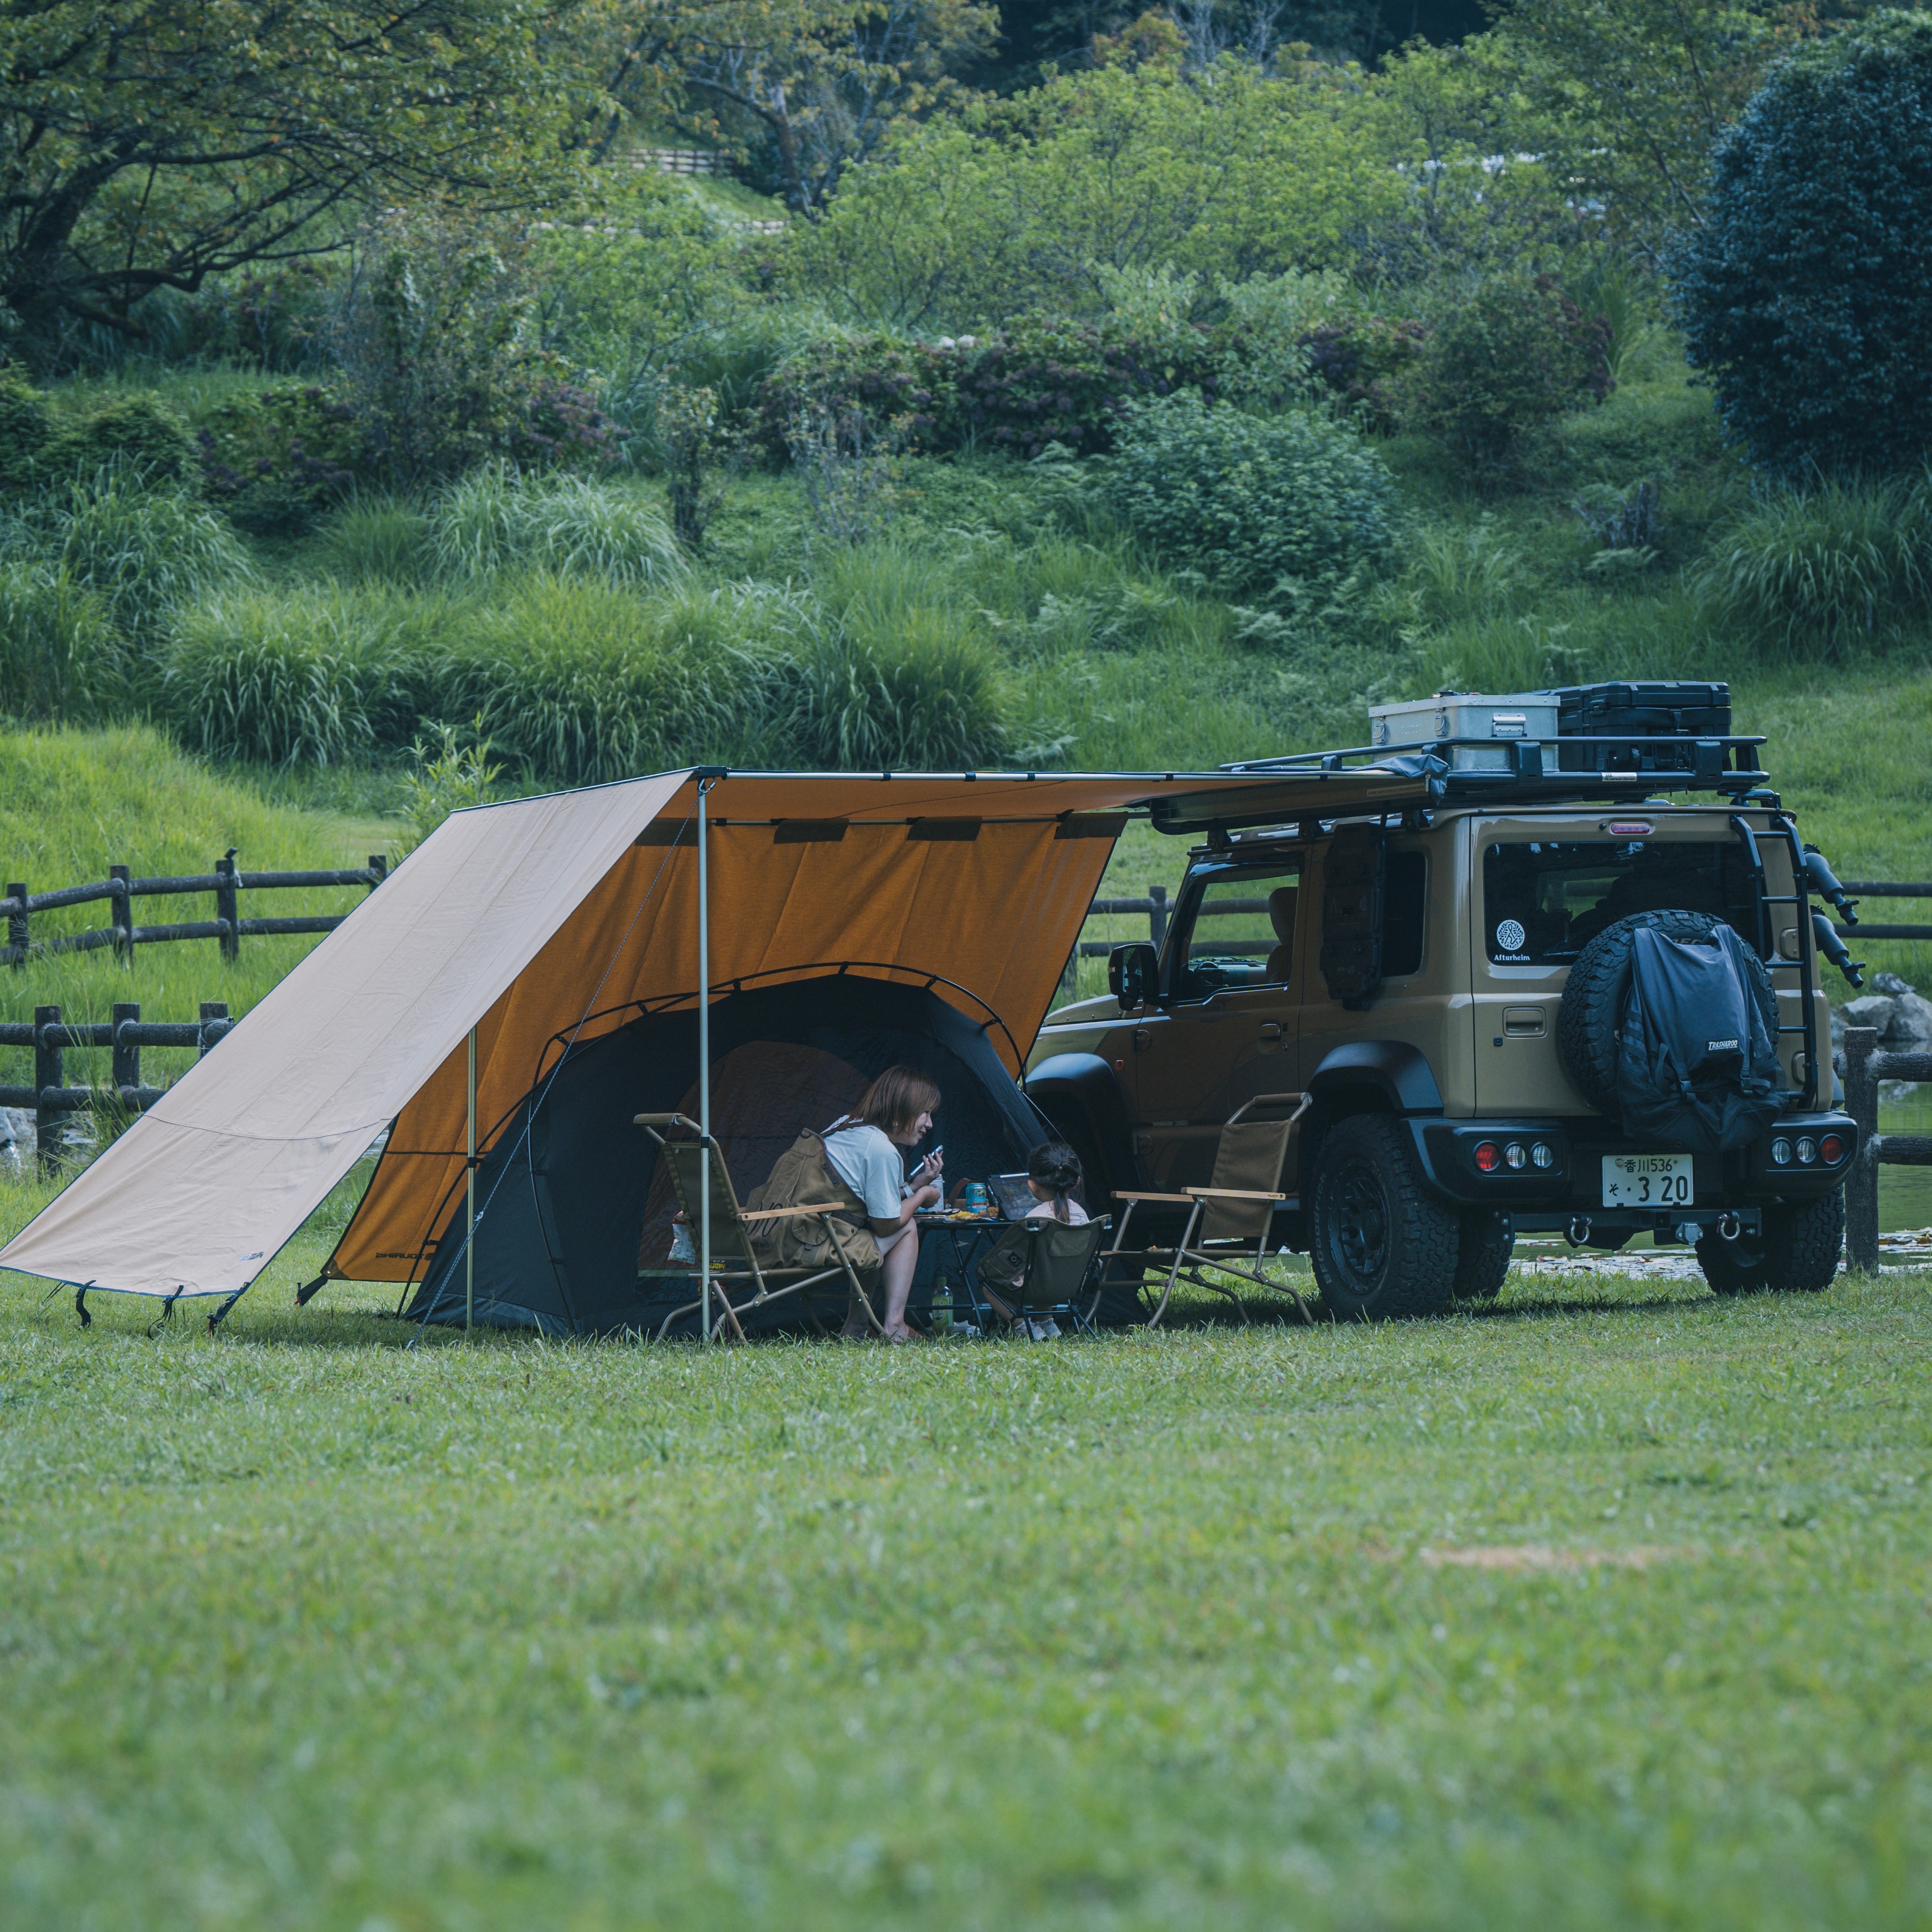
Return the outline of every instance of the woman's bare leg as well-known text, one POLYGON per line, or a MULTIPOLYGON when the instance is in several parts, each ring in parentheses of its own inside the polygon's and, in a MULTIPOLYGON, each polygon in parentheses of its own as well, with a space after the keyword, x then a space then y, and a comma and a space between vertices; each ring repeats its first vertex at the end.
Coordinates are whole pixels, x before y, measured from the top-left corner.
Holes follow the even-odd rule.
POLYGON ((884 1257, 883 1277, 885 1303, 883 1323, 887 1336, 903 1336, 908 1333, 904 1316, 916 1264, 919 1244, 917 1227, 910 1225, 892 1244, 884 1257))

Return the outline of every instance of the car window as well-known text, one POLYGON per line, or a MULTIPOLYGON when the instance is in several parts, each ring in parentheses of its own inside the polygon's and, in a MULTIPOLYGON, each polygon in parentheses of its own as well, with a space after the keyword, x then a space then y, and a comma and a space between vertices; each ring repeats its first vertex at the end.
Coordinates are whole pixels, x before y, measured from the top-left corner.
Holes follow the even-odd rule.
POLYGON ((1210 877, 1203 887, 1186 930, 1180 934, 1176 992, 1181 995, 1204 994, 1225 987, 1282 984, 1292 977, 1294 925, 1298 905, 1301 864, 1298 860, 1292 863, 1210 877))
POLYGON ((1384 860, 1383 935, 1382 970, 1384 979, 1404 977, 1418 972, 1421 966, 1426 907, 1426 854, 1419 850, 1389 852, 1384 860))
POLYGON ((1484 854, 1485 946, 1492 962, 1564 964, 1574 962, 1589 940, 1615 922, 1639 912, 1678 908, 1719 915, 1752 945, 1757 944, 1752 884, 1742 848, 1733 841, 1654 842, 1638 840, 1492 843, 1484 854))

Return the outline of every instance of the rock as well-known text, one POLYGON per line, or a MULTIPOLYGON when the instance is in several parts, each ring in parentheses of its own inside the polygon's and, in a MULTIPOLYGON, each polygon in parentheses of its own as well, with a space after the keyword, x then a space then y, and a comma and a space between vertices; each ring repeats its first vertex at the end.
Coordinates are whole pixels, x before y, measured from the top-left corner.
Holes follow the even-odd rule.
POLYGON ((1898 976, 1888 970, 1880 970, 1872 976, 1870 983, 1874 992, 1882 995, 1894 997, 1914 993, 1916 989, 1898 976))
POLYGON ((1895 1016, 1895 1001, 1891 995, 1871 992, 1846 1003, 1838 1011, 1843 1015, 1843 1025, 1872 1028, 1879 1032, 1882 1046, 1895 1016))
POLYGON ((1932 1002, 1909 989, 1894 998, 1894 1017, 1883 1043, 1889 1051, 1932 1054, 1932 1002))
POLYGON ((34 1170, 37 1156, 37 1133, 34 1113, 30 1109, 0 1108, 0 1169, 14 1174, 29 1173, 34 1170))

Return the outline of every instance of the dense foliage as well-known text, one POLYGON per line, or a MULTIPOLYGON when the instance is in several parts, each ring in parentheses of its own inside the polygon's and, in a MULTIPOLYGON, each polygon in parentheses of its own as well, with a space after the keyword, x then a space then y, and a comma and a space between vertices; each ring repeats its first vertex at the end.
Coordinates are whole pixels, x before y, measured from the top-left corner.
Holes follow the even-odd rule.
POLYGON ((1692 362, 1712 372, 1725 423, 1758 464, 1790 477, 1915 467, 1932 443, 1932 284, 1925 274, 1926 237, 1932 230, 1932 20, 1890 14, 1783 60, 1717 147, 1708 220, 1684 238, 1673 262, 1678 302, 1692 362))

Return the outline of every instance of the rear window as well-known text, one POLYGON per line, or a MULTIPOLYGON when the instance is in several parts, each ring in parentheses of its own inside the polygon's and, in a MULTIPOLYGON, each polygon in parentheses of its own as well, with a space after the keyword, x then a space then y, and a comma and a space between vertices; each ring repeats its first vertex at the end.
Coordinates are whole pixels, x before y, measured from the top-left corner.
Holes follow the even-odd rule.
POLYGON ((1672 842, 1596 841, 1491 844, 1484 853, 1485 947, 1490 960, 1497 962, 1560 964, 1574 962, 1590 939, 1614 922, 1636 913, 1678 908, 1720 916, 1754 946, 1757 941, 1753 886, 1743 848, 1735 841, 1672 842))

